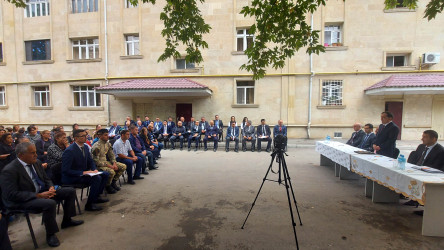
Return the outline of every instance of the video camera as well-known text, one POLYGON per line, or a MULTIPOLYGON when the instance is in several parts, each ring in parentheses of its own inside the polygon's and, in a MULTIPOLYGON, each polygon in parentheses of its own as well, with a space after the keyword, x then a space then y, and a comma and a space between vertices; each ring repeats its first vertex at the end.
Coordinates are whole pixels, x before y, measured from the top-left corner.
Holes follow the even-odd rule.
POLYGON ((274 150, 285 150, 285 148, 287 144, 287 137, 282 135, 277 135, 274 139, 274 150))

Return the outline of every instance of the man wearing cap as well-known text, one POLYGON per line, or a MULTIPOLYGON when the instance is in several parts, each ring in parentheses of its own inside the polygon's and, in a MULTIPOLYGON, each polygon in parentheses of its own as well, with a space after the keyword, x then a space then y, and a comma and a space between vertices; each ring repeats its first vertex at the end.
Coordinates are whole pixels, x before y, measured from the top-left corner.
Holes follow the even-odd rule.
POLYGON ((110 143, 108 140, 109 138, 109 134, 107 129, 102 129, 97 132, 99 139, 93 146, 91 150, 94 161, 99 170, 109 172, 109 178, 105 188, 108 194, 113 194, 120 190, 116 183, 117 181, 126 169, 126 165, 117 161, 110 143))

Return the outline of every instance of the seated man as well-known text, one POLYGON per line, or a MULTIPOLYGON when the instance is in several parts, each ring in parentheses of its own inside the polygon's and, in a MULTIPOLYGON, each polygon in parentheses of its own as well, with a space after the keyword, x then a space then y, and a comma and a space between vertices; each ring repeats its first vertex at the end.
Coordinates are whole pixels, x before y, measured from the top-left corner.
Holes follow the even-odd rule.
MULTIPOLYGON (((142 174, 147 175, 149 174, 147 170, 146 169, 146 164, 147 156, 150 156, 152 161, 153 159, 153 154, 150 152, 146 151, 143 141, 138 134, 138 129, 135 125, 130 125, 130 134, 129 141, 131 145, 131 147, 134 152, 136 156, 142 160, 142 174)), ((154 164, 149 163, 151 169, 152 168, 154 164)), ((138 178, 133 178, 136 179, 140 179, 138 178)))
POLYGON ((28 134, 27 136, 31 142, 35 144, 41 137, 41 136, 38 132, 38 130, 36 126, 34 125, 29 125, 27 129, 28 134))
POLYGON ((359 123, 355 123, 353 126, 353 128, 355 132, 352 133, 351 138, 345 143, 354 147, 359 147, 362 143, 363 140, 365 136, 365 132, 362 129, 362 125, 359 123))
POLYGON ((157 140, 159 136, 160 135, 159 131, 163 125, 162 120, 161 122, 159 117, 156 117, 156 120, 153 125, 154 127, 154 135, 157 140))
POLYGON ((64 214, 61 226, 62 229, 73 226, 81 225, 84 221, 75 221, 70 218, 76 215, 75 206, 75 200, 76 194, 74 188, 69 187, 55 188, 52 182, 46 175, 40 161, 37 160, 36 148, 31 142, 25 142, 17 145, 15 150, 18 158, 7 165, 2 172, 0 176, 0 181, 2 198, 5 208, 16 209, 30 210, 38 212, 42 212, 42 220, 45 225, 46 231, 46 239, 49 246, 54 247, 61 245, 55 234, 59 230, 56 220, 56 201, 62 201, 64 214))
POLYGON ((373 125, 369 123, 367 125, 366 123, 364 127, 365 135, 362 142, 359 146, 359 148, 372 152, 373 151, 373 146, 376 136, 373 132, 373 125))
POLYGON ((170 127, 167 125, 167 121, 166 120, 162 123, 164 124, 160 127, 158 140, 161 141, 167 142, 172 134, 172 127, 170 127))
POLYGON ((255 129, 253 125, 252 127, 251 120, 248 120, 246 125, 242 131, 242 138, 243 136, 242 145, 242 150, 245 152, 247 149, 246 143, 249 142, 251 142, 251 151, 254 152, 255 150, 256 139, 255 134, 255 129))
POLYGON ((129 141, 130 134, 128 130, 122 130, 120 134, 121 137, 117 140, 113 146, 113 151, 116 157, 116 161, 125 164, 127 173, 128 174, 127 183, 133 185, 135 184, 134 179, 144 179, 140 176, 142 169, 143 160, 135 155, 133 150, 129 141), (133 166, 134 162, 136 164, 136 168, 133 177, 133 166))
POLYGON ((231 125, 232 126, 228 127, 226 137, 226 146, 225 148, 226 152, 229 152, 229 144, 231 141, 235 141, 235 152, 238 152, 239 136, 239 127, 237 127, 235 123, 231 123, 231 125))
POLYGON ((442 145, 437 142, 438 138, 438 133, 433 130, 427 130, 423 132, 422 139, 423 143, 418 146, 416 150, 409 155, 408 162, 420 166, 425 166, 437 169, 444 170, 444 149, 442 145))
POLYGON ((283 124, 283 120, 279 120, 277 126, 276 124, 273 130, 273 135, 274 139, 277 135, 283 135, 285 138, 287 135, 287 127, 283 124))
MULTIPOLYGON (((217 127, 215 126, 213 121, 210 121, 210 125, 204 130, 203 131, 205 131, 205 136, 203 140, 204 144, 204 150, 206 151, 208 150, 207 146, 207 142, 208 140, 212 140, 214 142, 214 146, 213 151, 216 152, 218 147, 218 136, 219 132, 217 127)), ((201 123, 199 126, 202 124, 204 124, 205 123, 201 123)), ((201 130, 202 132, 202 130, 201 127, 200 128, 201 130)), ((204 116, 203 119, 205 119, 204 116)))
POLYGON ((219 115, 215 115, 215 119, 214 122, 215 126, 219 129, 219 141, 221 140, 223 132, 223 124, 222 120, 219 119, 219 115))
POLYGON ((176 125, 172 118, 173 117, 168 117, 168 119, 167 123, 168 127, 172 128, 170 129, 172 130, 176 125))
POLYGON ((113 150, 110 142, 108 142, 108 129, 100 129, 97 133, 99 140, 93 146, 91 150, 94 162, 99 170, 109 172, 109 178, 105 188, 108 194, 113 194, 120 190, 116 183, 120 176, 124 173, 126 169, 126 165, 120 162, 116 162, 116 158, 113 152, 113 150))
POLYGON ((201 122, 200 120, 199 126, 201 131, 200 131, 202 136, 205 136, 206 132, 206 129, 209 125, 205 118, 206 117, 201 117, 201 122))
POLYGON ((118 126, 116 121, 114 121, 112 125, 109 129, 109 134, 108 132, 109 139, 112 145, 119 137, 121 135, 119 134, 121 129, 120 126, 118 126))
POLYGON ((269 127, 266 123, 265 119, 261 119, 261 125, 258 126, 256 131, 257 139, 257 148, 258 152, 261 152, 261 143, 262 141, 266 141, 268 142, 267 145, 266 152, 270 152, 271 150, 271 144, 272 140, 270 136, 271 136, 271 132, 269 127))
POLYGON ((143 122, 143 126, 147 128, 148 126, 151 122, 149 117, 147 116, 145 116, 145 121, 143 122))
POLYGON ((186 133, 185 127, 182 126, 182 122, 180 120, 175 128, 174 126, 172 137, 171 135, 170 141, 171 145, 171 149, 169 150, 174 150, 175 148, 175 140, 178 139, 179 139, 180 143, 180 150, 183 150, 183 145, 184 137, 185 131, 186 133))
POLYGON ((194 140, 195 144, 195 150, 193 151, 197 151, 198 150, 198 146, 200 138, 201 133, 200 135, 199 123, 200 122, 196 121, 194 122, 194 126, 191 126, 190 130, 190 134, 188 138, 188 151, 191 151, 191 144, 194 140))
POLYGON ((88 147, 86 143, 86 134, 84 130, 78 129, 73 132, 74 142, 63 152, 62 159, 62 183, 67 185, 80 184, 86 184, 90 185, 90 190, 87 202, 85 206, 85 210, 90 211, 98 211, 103 209, 95 204, 108 202, 108 199, 102 198, 99 195, 102 194, 109 177, 108 171, 99 173, 92 158, 88 147))
POLYGON ((161 150, 163 149, 163 144, 157 141, 156 137, 154 135, 154 129, 153 124, 149 124, 147 130, 148 128, 148 137, 150 141, 150 145, 155 147, 151 150, 154 156, 155 160, 159 158, 161 150))
POLYGON ((137 127, 139 134, 141 130, 144 126, 141 120, 138 120, 136 126, 137 127))
POLYGON ((47 151, 49 147, 53 142, 52 138, 51 140, 51 135, 50 131, 47 130, 43 130, 41 134, 41 139, 37 140, 36 144, 35 142, 38 158, 41 162, 46 163, 47 161, 47 151))

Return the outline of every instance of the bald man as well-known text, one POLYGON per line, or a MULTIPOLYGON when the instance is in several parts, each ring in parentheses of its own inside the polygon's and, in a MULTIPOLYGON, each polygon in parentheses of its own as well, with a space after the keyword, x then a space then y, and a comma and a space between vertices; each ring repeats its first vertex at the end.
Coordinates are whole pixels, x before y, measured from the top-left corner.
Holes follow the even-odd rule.
POLYGON ((279 120, 277 126, 276 124, 273 130, 273 135, 274 139, 277 135, 282 135, 286 137, 287 135, 287 127, 283 124, 283 120, 279 120))
POLYGON ((366 135, 366 134, 362 129, 362 125, 359 123, 355 123, 353 126, 353 128, 355 132, 353 132, 351 137, 347 142, 346 144, 356 147, 358 147, 362 144, 363 140, 366 135))

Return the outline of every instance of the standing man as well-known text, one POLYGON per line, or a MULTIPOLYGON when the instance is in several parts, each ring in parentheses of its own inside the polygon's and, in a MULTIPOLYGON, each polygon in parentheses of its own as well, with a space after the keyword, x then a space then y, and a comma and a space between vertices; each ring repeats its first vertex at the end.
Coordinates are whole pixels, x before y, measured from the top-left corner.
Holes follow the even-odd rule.
POLYGON ((266 141, 268 142, 267 145, 266 152, 270 152, 271 150, 271 144, 272 140, 270 136, 271 134, 270 128, 269 127, 266 123, 265 119, 261 119, 261 125, 258 126, 256 131, 257 135, 257 146, 258 152, 261 152, 261 143, 262 141, 266 141))
POLYGON ((191 145, 192 141, 195 141, 195 144, 196 146, 194 151, 197 151, 198 149, 199 142, 201 133, 199 127, 199 122, 197 121, 195 121, 194 126, 191 126, 190 130, 190 134, 188 138, 188 151, 191 151, 191 145))
POLYGON ((387 111, 381 113, 381 120, 382 124, 379 126, 375 141, 373 148, 377 154, 383 155, 392 158, 398 158, 393 154, 395 154, 396 142, 399 132, 399 128, 393 121, 394 116, 391 112, 387 111))
POLYGON ((143 160, 138 157, 135 154, 133 150, 129 141, 130 134, 128 130, 121 130, 121 137, 117 140, 113 146, 113 151, 116 156, 116 161, 125 164, 128 177, 127 183, 133 185, 135 184, 134 179, 145 179, 141 175, 143 160), (136 168, 133 177, 133 163, 136 163, 136 168))
POLYGON ((242 141, 242 149, 245 153, 247 149, 247 147, 246 145, 247 141, 251 142, 251 151, 254 152, 255 150, 256 139, 255 130, 254 126, 252 126, 251 121, 252 120, 248 120, 246 125, 242 131, 243 140, 242 141))
POLYGON ((421 139, 423 143, 418 146, 416 151, 411 152, 407 162, 420 166, 425 166, 437 169, 444 170, 444 147, 437 142, 438 138, 438 133, 432 129, 424 131, 421 139))
POLYGON ((178 126, 173 129, 173 134, 170 139, 171 147, 170 151, 175 149, 175 140, 178 138, 180 142, 180 149, 182 152, 183 148, 184 135, 186 131, 184 127, 183 128, 182 123, 180 120, 178 123, 178 126))
POLYGON ((86 134, 85 130, 79 129, 73 132, 74 142, 63 152, 62 159, 62 183, 70 185, 77 184, 86 184, 90 185, 90 191, 87 202, 85 206, 85 210, 90 211, 98 211, 103 209, 95 204, 100 203, 108 202, 108 199, 102 198, 99 196, 102 194, 109 177, 109 172, 103 172, 99 173, 93 160, 86 142, 86 134))
MULTIPOLYGON (((214 144, 214 146, 213 151, 216 152, 218 147, 218 128, 215 126, 213 121, 210 121, 210 125, 203 131, 205 131, 204 144, 204 150, 206 151, 208 150, 207 145, 207 141, 209 140, 213 140, 214 144)), ((205 123, 202 123, 201 122, 199 130, 200 128, 201 130, 201 125, 205 123)), ((204 120, 203 121, 205 122, 205 118, 203 117, 204 120)))
POLYGON ((215 126, 219 129, 219 141, 221 140, 223 132, 223 124, 222 120, 219 119, 219 115, 216 115, 215 118, 214 122, 215 126))
POLYGON ((99 140, 93 146, 91 150, 93 157, 95 163, 99 170, 109 172, 109 178, 105 188, 109 194, 113 194, 120 190, 116 183, 119 179, 126 169, 126 165, 122 163, 116 161, 116 158, 113 152, 111 144, 108 140, 108 129, 100 129, 97 133, 99 140))
POLYGON ((226 142, 226 148, 225 146, 226 152, 229 152, 229 144, 231 141, 235 141, 235 149, 234 151, 238 153, 239 135, 239 127, 237 127, 235 123, 231 123, 231 126, 227 129, 226 142))
POLYGON ((362 125, 359 123, 355 123, 353 126, 353 128, 355 132, 352 133, 351 138, 345 143, 354 147, 358 147, 361 145, 366 134, 362 129, 362 125))
POLYGON ((373 145, 376 138, 376 136, 373 132, 373 125, 369 123, 367 124, 365 124, 364 129, 365 134, 364 138, 362 142, 359 146, 359 148, 369 151, 374 151, 373 149, 373 145))

